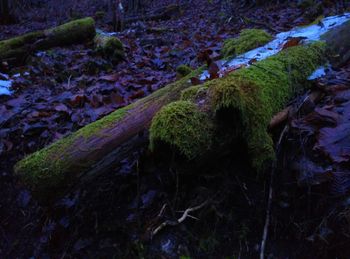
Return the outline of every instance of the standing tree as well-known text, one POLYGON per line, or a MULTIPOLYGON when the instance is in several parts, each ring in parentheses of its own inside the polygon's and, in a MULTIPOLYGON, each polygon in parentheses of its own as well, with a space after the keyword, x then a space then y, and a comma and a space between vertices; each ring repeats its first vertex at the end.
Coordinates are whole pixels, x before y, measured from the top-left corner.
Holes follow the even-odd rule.
POLYGON ((6 23, 10 22, 11 18, 10 20, 9 5, 9 0, 0 0, 0 24, 2 23, 6 23))

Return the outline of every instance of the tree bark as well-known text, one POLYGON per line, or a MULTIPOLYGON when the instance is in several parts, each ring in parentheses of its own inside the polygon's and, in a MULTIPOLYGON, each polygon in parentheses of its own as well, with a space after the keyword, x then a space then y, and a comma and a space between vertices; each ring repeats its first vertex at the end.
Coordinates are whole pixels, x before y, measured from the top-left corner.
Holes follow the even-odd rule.
POLYGON ((84 18, 67 23, 54 28, 42 31, 37 31, 6 40, 0 41, 0 61, 7 61, 15 63, 21 63, 31 54, 35 51, 48 49, 53 47, 85 42, 94 38, 95 34, 95 24, 93 18, 84 18))

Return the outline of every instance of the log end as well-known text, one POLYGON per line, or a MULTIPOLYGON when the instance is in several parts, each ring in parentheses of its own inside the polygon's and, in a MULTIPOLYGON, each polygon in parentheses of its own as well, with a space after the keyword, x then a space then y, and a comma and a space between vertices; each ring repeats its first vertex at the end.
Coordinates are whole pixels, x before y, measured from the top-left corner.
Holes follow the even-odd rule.
POLYGON ((158 147, 165 145, 173 149, 181 155, 190 160, 195 158, 210 148, 212 137, 212 125, 206 113, 200 111, 194 103, 187 101, 176 101, 162 108, 153 119, 150 129, 150 148, 153 150, 158 147))
POLYGON ((339 67, 341 66, 350 60, 350 52, 349 48, 350 44, 350 21, 349 21, 344 24, 326 33, 321 37, 327 44, 329 51, 330 55, 329 55, 332 65, 339 67))
POLYGON ((239 37, 225 40, 223 47, 221 51, 223 57, 228 58, 234 56, 239 55, 248 51, 264 45, 272 40, 274 38, 270 34, 263 30, 259 29, 245 29, 240 33, 239 37))

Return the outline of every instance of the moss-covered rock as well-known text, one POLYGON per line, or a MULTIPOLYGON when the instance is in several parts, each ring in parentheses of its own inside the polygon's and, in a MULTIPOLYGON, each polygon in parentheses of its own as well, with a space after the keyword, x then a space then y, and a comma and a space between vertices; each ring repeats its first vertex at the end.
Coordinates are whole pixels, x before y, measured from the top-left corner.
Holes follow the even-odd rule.
POLYGON ((225 40, 222 51, 221 52, 224 58, 228 58, 234 56, 239 55, 248 51, 264 45, 272 40, 273 38, 270 34, 263 30, 259 29, 245 29, 240 33, 239 37, 225 40))
POLYGON ((308 46, 298 46, 289 48, 283 51, 278 54, 249 67, 230 74, 226 77, 208 82, 213 108, 217 113, 224 109, 228 110, 233 114, 232 118, 239 118, 243 126, 241 130, 243 136, 246 140, 253 165, 257 169, 261 168, 264 161, 274 158, 274 153, 273 142, 267 131, 268 124, 273 115, 283 108, 286 103, 290 99, 297 93, 307 87, 307 77, 320 65, 325 61, 325 48, 326 44, 318 42, 308 46))
POLYGON ((178 78, 182 78, 182 77, 186 76, 192 72, 192 70, 189 66, 185 65, 180 65, 176 68, 177 76, 178 78))
POLYGON ((118 37, 99 34, 98 36, 97 34, 94 40, 96 48, 97 51, 101 53, 104 57, 116 63, 120 61, 124 58, 125 53, 124 52, 124 48, 122 42, 117 38, 118 37))
POLYGON ((150 129, 150 147, 153 151, 158 144, 166 144, 173 148, 188 159, 193 159, 208 149, 211 145, 212 135, 211 137, 212 129, 212 125, 207 114, 205 112, 201 112, 194 103, 187 101, 176 101, 162 108, 153 119, 150 129))

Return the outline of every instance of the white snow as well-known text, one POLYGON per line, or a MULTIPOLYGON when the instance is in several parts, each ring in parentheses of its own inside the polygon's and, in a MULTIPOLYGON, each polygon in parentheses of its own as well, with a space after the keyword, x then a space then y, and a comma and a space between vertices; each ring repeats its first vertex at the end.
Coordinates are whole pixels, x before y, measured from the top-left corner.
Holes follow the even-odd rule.
POLYGON ((11 95, 11 93, 10 89, 12 85, 12 81, 10 80, 0 80, 0 95, 11 95))
MULTIPOLYGON (((350 13, 346 13, 342 15, 333 16, 325 18, 318 24, 308 26, 304 27, 297 27, 287 32, 283 32, 276 35, 274 40, 261 47, 252 50, 227 61, 221 68, 222 72, 230 68, 238 67, 244 65, 249 67, 249 61, 254 60, 260 61, 278 53, 282 49, 283 45, 287 42, 289 38, 301 37, 305 38, 302 42, 310 42, 320 40, 321 36, 327 32, 331 29, 340 25, 350 20, 350 13)), ((204 71, 200 77, 201 81, 210 77, 208 71, 204 71)))

